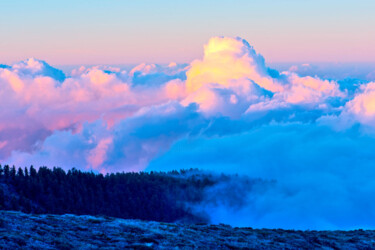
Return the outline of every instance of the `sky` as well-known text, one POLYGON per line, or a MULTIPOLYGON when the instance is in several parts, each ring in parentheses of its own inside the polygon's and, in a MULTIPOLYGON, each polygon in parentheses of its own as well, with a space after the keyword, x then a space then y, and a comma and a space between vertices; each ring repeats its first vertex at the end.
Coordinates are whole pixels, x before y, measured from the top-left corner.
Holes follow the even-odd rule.
POLYGON ((276 1, 178 1, 82 1, 78 3, 67 1, 0 1, 0 163, 18 166, 59 166, 66 170, 73 168, 100 173, 139 171, 164 171, 192 168, 218 173, 238 174, 262 181, 250 189, 247 181, 237 178, 204 191, 205 201, 193 210, 207 213, 213 223, 226 223, 235 226, 306 229, 336 229, 375 228, 375 91, 374 34, 372 30, 374 1, 307 1, 280 0, 276 1), (243 201, 238 205, 231 201, 230 190, 244 190, 243 201), (228 196, 212 197, 218 191, 228 196))
POLYGON ((138 1, 100 0, 80 1, 14 0, 16 1, 0 1, 0 63, 10 64, 31 57, 45 60, 54 65, 113 64, 136 64, 144 62, 161 63, 177 62, 182 63, 189 63, 194 59, 202 56, 201 46, 212 36, 241 36, 259 49, 269 62, 374 62, 375 52, 375 35, 373 31, 375 2, 371 0, 333 0, 329 1, 317 0, 246 0, 228 1, 222 0, 160 1, 142 0, 138 1))

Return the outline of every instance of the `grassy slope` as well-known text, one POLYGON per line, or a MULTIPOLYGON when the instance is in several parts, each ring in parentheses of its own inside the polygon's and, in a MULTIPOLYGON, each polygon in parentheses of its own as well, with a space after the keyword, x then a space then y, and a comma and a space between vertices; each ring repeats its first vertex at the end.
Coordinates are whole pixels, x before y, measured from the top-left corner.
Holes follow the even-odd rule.
POLYGON ((222 249, 245 248, 267 249, 274 248, 319 248, 332 249, 375 248, 375 231, 365 231, 361 230, 351 231, 305 231, 235 228, 224 225, 189 225, 120 219, 108 217, 65 215, 31 215, 18 212, 0 211, 0 249, 32 248, 37 249, 68 249, 75 248, 84 249, 107 248, 122 248, 127 247, 139 249, 156 248, 168 248, 177 247, 222 249))

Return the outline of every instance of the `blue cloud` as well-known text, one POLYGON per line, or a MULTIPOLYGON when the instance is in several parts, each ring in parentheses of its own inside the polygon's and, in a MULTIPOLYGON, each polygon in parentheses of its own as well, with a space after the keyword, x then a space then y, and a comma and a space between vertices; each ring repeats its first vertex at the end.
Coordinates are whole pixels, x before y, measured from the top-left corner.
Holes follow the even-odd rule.
MULTIPOLYGON (((331 128, 313 123, 275 123, 250 129, 238 134, 201 136, 197 138, 185 138, 174 144, 170 150, 150 163, 148 170, 163 170, 167 171, 175 169, 198 168, 217 172, 240 173, 255 178, 277 181, 275 185, 264 187, 262 192, 255 190, 249 190, 243 198, 245 203, 238 208, 221 202, 225 202, 225 196, 215 204, 208 203, 199 205, 200 209, 210 214, 212 222, 223 222, 238 226, 297 228, 304 229, 334 229, 375 228, 374 215, 375 202, 372 198, 375 194, 375 171, 374 164, 375 137, 363 134, 358 126, 342 132, 335 132, 331 128)), ((207 190, 207 200, 211 200, 215 192, 207 190)))

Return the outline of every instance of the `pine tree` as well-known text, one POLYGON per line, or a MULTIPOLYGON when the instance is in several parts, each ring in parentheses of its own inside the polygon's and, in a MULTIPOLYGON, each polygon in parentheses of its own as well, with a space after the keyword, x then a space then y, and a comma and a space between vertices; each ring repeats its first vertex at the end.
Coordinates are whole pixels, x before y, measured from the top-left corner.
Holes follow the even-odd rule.
POLYGON ((17 178, 18 177, 23 179, 25 177, 24 174, 23 169, 22 168, 18 168, 17 174, 17 178))
POLYGON ((24 170, 25 174, 25 177, 28 178, 29 176, 28 168, 26 166, 24 170))
POLYGON ((33 178, 35 178, 37 174, 37 173, 34 167, 33 166, 32 164, 30 167, 30 176, 33 178))
POLYGON ((9 165, 5 165, 4 168, 4 177, 7 182, 10 175, 10 170, 9 165))
POLYGON ((10 177, 12 181, 15 181, 16 175, 16 169, 14 165, 13 165, 10 171, 10 177))

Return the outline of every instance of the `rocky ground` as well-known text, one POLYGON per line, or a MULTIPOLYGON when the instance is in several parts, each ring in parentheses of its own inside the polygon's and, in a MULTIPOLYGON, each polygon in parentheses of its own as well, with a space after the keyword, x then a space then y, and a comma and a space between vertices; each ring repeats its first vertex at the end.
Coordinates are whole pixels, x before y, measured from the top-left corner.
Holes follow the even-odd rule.
POLYGON ((134 220, 129 220, 98 216, 54 215, 31 215, 18 212, 0 211, 0 249, 94 249, 98 248, 105 249, 120 249, 124 248, 139 249, 163 249, 180 248, 189 249, 193 248, 210 249, 252 249, 294 249, 298 248, 307 249, 315 248, 332 249, 375 249, 375 231, 356 230, 352 231, 305 231, 235 228, 225 225, 193 225, 175 224, 134 220))

